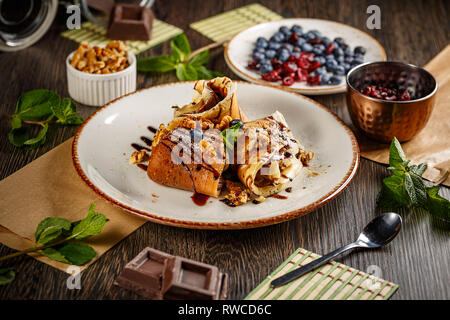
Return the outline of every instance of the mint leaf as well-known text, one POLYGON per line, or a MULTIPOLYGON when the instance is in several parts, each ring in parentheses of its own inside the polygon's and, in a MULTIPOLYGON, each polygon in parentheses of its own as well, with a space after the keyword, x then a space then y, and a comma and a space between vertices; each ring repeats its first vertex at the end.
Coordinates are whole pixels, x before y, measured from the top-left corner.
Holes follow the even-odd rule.
POLYGON ((26 129, 24 128, 21 128, 17 129, 13 129, 9 132, 8 137, 10 143, 17 147, 22 147, 27 140, 29 139, 29 135, 26 129))
MULTIPOLYGON (((92 247, 88 245, 79 243, 74 243, 71 242, 55 248, 56 251, 68 261, 74 265, 79 265, 77 266, 83 265, 93 259, 96 255, 96 253, 92 247)), ((61 257, 55 254, 54 257, 61 257)))
POLYGON ((22 127, 22 121, 19 116, 14 116, 11 120, 11 127, 14 131, 14 129, 18 129, 22 127))
POLYGON ((15 274, 14 269, 9 267, 10 268, 1 268, 0 271, 0 285, 5 285, 13 281, 15 277, 15 274))
POLYGON ((54 248, 50 247, 51 248, 47 248, 41 251, 42 254, 54 260, 70 264, 70 261, 66 259, 64 255, 54 248))
POLYGON ((108 220, 105 215, 101 213, 95 212, 95 205, 91 203, 87 216, 73 227, 71 238, 79 240, 95 235, 99 233, 103 230, 105 224, 108 220))
POLYGON ((438 193, 440 187, 434 186, 436 187, 431 187, 427 189, 427 193, 428 197, 427 202, 424 208, 432 214, 445 220, 450 221, 450 201, 442 197, 438 193))
POLYGON ((234 148, 234 144, 239 133, 239 131, 243 124, 242 123, 238 123, 233 126, 226 129, 221 132, 222 138, 223 139, 226 146, 230 150, 234 148))
POLYGON ((61 236, 64 231, 70 231, 71 227, 71 223, 67 219, 55 217, 46 218, 40 222, 36 230, 35 235, 36 243, 46 244, 56 239, 61 236))
POLYGON ((170 42, 171 48, 177 61, 179 62, 183 62, 188 58, 191 53, 191 50, 189 42, 185 34, 181 34, 175 38, 170 42))
POLYGON ((385 208, 393 207, 394 208, 405 206, 409 206, 410 203, 408 194, 405 189, 403 176, 392 175, 383 179, 383 185, 377 199, 378 205, 385 208))
POLYGON ((423 163, 422 163, 418 165, 411 165, 410 167, 410 171, 414 173, 419 176, 423 176, 421 175, 426 171, 427 167, 427 164, 423 163))
POLYGON ((58 124, 78 125, 82 123, 83 119, 77 115, 75 103, 70 99, 68 98, 64 98, 60 104, 51 108, 52 111, 58 120, 57 121, 58 124))
POLYGON ((406 157, 401 147, 401 145, 399 141, 398 141, 396 137, 394 137, 392 141, 390 146, 389 161, 390 167, 393 167, 398 169, 402 169, 404 167, 403 163, 407 161, 406 157))
POLYGON ((199 67, 209 62, 210 57, 209 50, 204 50, 192 57, 189 62, 192 66, 197 67, 199 67))
POLYGON ((37 144, 42 141, 45 137, 49 126, 48 123, 45 123, 41 124, 42 128, 39 133, 36 137, 25 141, 24 144, 25 145, 33 145, 37 144))
POLYGON ((147 57, 138 59, 137 64, 137 70, 143 72, 166 72, 174 70, 176 66, 176 62, 174 56, 166 55, 155 57, 147 57))
POLYGON ((38 121, 44 117, 48 117, 52 114, 51 107, 54 106, 59 105, 60 101, 60 97, 54 92, 49 90, 39 89, 41 90, 33 90, 25 93, 20 96, 18 101, 16 105, 15 115, 20 117, 21 120, 38 121))
POLYGON ((200 67, 195 67, 198 75, 198 79, 204 79, 208 80, 217 77, 221 77, 224 75, 219 72, 211 70, 208 70, 206 67, 202 66, 198 66, 200 67))
POLYGON ((176 72, 177 78, 181 81, 197 80, 198 79, 198 75, 196 70, 193 66, 188 63, 187 64, 179 63, 176 67, 176 72))

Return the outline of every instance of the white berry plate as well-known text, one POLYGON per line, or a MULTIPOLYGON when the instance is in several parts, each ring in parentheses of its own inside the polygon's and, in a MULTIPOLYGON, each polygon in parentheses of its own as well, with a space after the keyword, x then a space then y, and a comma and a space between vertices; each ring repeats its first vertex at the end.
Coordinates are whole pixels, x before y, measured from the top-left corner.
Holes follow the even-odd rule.
POLYGON ((168 123, 173 118, 173 110, 170 106, 187 104, 192 99, 194 82, 178 82, 142 89, 112 101, 98 110, 83 123, 76 134, 73 142, 72 155, 74 166, 84 182, 95 192, 115 205, 129 212, 159 223, 182 227, 205 229, 236 229, 257 227, 281 222, 296 218, 320 207, 335 197, 345 189, 356 173, 359 162, 359 149, 355 137, 349 128, 329 110, 313 100, 287 91, 240 81, 236 81, 238 103, 249 119, 263 118, 278 110, 284 115, 295 137, 309 150, 313 151, 315 155, 312 161, 290 185, 292 189, 291 193, 281 192, 287 199, 268 198, 260 204, 249 203, 236 207, 229 207, 218 199, 210 197, 204 206, 196 205, 191 197, 194 193, 158 184, 149 179, 146 172, 135 165, 129 165, 129 157, 133 152, 132 143, 141 143, 140 136, 153 137, 147 126, 158 128, 161 123, 168 123))
POLYGON ((297 19, 286 19, 258 24, 247 29, 241 32, 232 38, 225 49, 224 54, 226 63, 233 72, 241 78, 251 82, 262 84, 278 88, 286 89, 293 92, 310 95, 320 95, 342 93, 346 91, 345 76, 342 76, 342 82, 338 85, 319 85, 313 86, 309 85, 305 82, 295 82, 290 86, 286 86, 282 85, 281 81, 275 82, 269 82, 261 79, 261 74, 256 70, 252 70, 248 68, 248 64, 252 59, 252 53, 255 47, 257 37, 264 37, 268 39, 283 26, 290 28, 294 25, 300 25, 305 33, 312 30, 318 30, 325 36, 332 40, 338 37, 342 37, 352 50, 357 46, 361 46, 365 48, 364 62, 381 61, 386 61, 386 54, 384 49, 378 41, 366 33, 353 27, 332 21, 317 19, 295 18, 297 19))

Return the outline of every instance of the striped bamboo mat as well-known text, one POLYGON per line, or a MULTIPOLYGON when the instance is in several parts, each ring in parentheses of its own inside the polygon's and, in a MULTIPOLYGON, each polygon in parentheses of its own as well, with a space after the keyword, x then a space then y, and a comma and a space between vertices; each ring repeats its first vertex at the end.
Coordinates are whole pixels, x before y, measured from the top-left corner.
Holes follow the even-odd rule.
POLYGON ((225 12, 190 24, 191 28, 197 31, 215 42, 218 42, 229 39, 244 29, 263 22, 271 21, 283 19, 284 18, 265 7, 259 4, 251 4, 246 6, 225 12))
POLYGON ((320 267, 285 285, 280 287, 274 288, 270 287, 270 281, 298 267, 306 264, 321 256, 304 249, 299 248, 244 299, 249 300, 387 300, 398 289, 398 285, 376 277, 342 264, 333 261, 320 267))
MULTIPOLYGON (((154 19, 151 39, 148 41, 124 41, 128 48, 128 50, 135 54, 138 54, 165 41, 183 33, 183 30, 174 26, 156 19, 154 19)), ((91 46, 96 45, 108 44, 111 40, 106 37, 106 28, 97 25, 90 22, 83 22, 81 29, 68 30, 60 34, 63 36, 79 43, 84 41, 88 42, 91 46)))

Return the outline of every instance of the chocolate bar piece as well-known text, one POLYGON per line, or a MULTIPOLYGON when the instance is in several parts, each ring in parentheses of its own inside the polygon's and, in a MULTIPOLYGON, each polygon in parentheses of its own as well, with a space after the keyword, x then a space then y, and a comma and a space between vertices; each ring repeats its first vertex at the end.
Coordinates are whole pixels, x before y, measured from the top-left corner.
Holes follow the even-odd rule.
POLYGON ((172 255, 147 247, 137 255, 134 259, 129 262, 116 280, 115 284, 135 292, 147 298, 154 299, 162 299, 161 291, 163 275, 166 261, 169 259, 175 259, 172 255))
POLYGON ((147 247, 126 265, 124 269, 116 280, 115 284, 150 299, 194 299, 223 300, 227 298, 228 278, 227 274, 221 273, 217 267, 188 259, 172 255, 147 247))
POLYGON ((154 16, 153 12, 148 8, 133 4, 116 4, 110 16, 108 29, 106 34, 108 38, 119 40, 150 40, 154 16))

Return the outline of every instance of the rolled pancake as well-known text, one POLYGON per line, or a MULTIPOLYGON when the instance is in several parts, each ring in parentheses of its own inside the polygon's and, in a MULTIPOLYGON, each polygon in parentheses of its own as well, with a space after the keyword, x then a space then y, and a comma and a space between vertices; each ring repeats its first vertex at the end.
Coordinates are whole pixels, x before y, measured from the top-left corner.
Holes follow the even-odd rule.
POLYGON ((237 103, 236 92, 236 86, 227 76, 210 80, 200 80, 195 83, 194 88, 195 92, 191 103, 175 110, 174 115, 175 118, 190 115, 194 115, 202 119, 207 119, 216 123, 220 122, 223 117, 227 115, 231 116, 234 119, 239 119, 245 122, 247 118, 237 103))
POLYGON ((237 174, 241 182, 254 194, 260 196, 267 197, 282 191, 287 185, 291 181, 300 173, 303 167, 302 161, 306 152, 298 140, 294 138, 288 126, 284 117, 280 112, 276 112, 265 118, 245 123, 242 132, 238 137, 236 146, 239 150, 235 161, 237 164, 237 174))
POLYGON ((222 176, 225 166, 223 141, 218 130, 208 130, 204 135, 202 140, 197 143, 191 142, 190 137, 189 130, 183 127, 179 127, 171 131, 160 131, 159 142, 152 146, 152 151, 147 171, 149 178, 156 182, 166 186, 192 191, 211 196, 218 197, 222 188, 223 182, 222 176))

